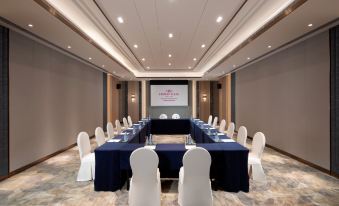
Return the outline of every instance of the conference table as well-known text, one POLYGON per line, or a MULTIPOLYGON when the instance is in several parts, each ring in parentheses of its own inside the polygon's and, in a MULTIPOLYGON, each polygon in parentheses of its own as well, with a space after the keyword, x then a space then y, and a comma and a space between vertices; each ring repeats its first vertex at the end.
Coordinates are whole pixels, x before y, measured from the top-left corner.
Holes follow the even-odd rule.
MULTIPOLYGON (((146 137, 152 134, 190 134, 197 147, 205 148, 210 154, 212 160, 210 170, 210 178, 217 189, 230 192, 249 191, 248 162, 248 154, 249 150, 231 139, 224 134, 219 133, 216 135, 216 129, 212 128, 208 125, 196 119, 164 119, 150 119, 141 121, 133 126, 134 130, 130 128, 124 131, 125 134, 118 135, 96 149, 95 150, 95 174, 94 187, 95 191, 115 191, 121 189, 128 179, 132 174, 129 159, 132 152, 138 148, 145 146, 146 137)), ((179 171, 182 166, 182 158, 187 150, 184 144, 156 144, 154 150, 157 154, 159 158, 159 167, 161 178, 178 178, 179 171)))

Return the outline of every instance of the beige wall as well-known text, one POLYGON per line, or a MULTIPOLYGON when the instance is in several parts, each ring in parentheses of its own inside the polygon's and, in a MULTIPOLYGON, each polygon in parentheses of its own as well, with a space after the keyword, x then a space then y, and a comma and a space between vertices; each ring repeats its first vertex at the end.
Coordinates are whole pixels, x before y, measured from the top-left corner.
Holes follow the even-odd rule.
POLYGON ((133 122, 136 122, 140 120, 140 115, 139 117, 140 111, 139 104, 141 104, 141 102, 139 100, 140 93, 139 90, 140 85, 138 81, 129 81, 128 84, 128 95, 127 99, 128 107, 128 115, 130 115, 132 119, 133 122), (133 94, 135 98, 135 100, 133 103, 131 98, 132 97, 133 94))
POLYGON ((81 131, 85 131, 93 136, 96 126, 102 126, 103 116, 103 76, 102 72, 95 70, 88 66, 43 45, 27 38, 14 32, 10 32, 10 142, 10 172, 66 147, 76 142, 77 134, 81 131))
POLYGON ((328 32, 324 32, 292 47, 276 54, 268 58, 236 72, 236 128, 242 125, 247 127, 249 136, 253 136, 255 132, 261 131, 266 135, 267 143, 301 158, 327 169, 330 167, 330 98, 329 94, 330 90, 329 78, 330 76, 329 53, 329 45, 328 32))

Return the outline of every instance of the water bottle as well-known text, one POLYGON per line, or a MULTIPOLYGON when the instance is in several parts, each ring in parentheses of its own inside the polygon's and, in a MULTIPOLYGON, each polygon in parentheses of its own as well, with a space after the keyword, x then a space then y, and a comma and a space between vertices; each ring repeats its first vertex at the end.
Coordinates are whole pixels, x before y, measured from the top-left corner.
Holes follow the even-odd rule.
POLYGON ((145 145, 148 145, 149 143, 148 136, 146 136, 145 145))
POLYGON ((215 142, 219 142, 219 136, 217 135, 215 135, 215 142))
POLYGON ((150 137, 149 142, 150 143, 148 144, 153 145, 152 136, 152 134, 150 134, 149 139, 150 137))
POLYGON ((125 132, 123 138, 124 142, 127 142, 128 139, 127 132, 125 132))
POLYGON ((211 128, 209 126, 208 131, 208 135, 211 135, 211 128))

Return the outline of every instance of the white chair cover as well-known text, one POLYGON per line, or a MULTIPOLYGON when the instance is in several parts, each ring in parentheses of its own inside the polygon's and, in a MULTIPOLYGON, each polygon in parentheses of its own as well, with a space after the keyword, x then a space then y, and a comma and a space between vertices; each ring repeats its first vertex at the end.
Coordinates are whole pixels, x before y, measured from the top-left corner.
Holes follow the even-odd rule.
POLYGON ((107 126, 106 130, 107 128, 108 139, 110 139, 114 137, 114 131, 113 124, 111 122, 107 122, 107 126))
POLYGON ((219 132, 222 133, 224 133, 226 125, 226 121, 223 119, 220 124, 219 128, 219 132))
POLYGON ((168 118, 166 114, 161 114, 159 117, 159 119, 167 119, 168 118))
POLYGON ((127 120, 124 116, 123 119, 123 124, 125 129, 129 128, 129 125, 127 120))
POLYGON ((213 122, 212 127, 215 128, 217 127, 218 117, 214 117, 214 118, 213 122))
POLYGON ((227 131, 227 135, 229 138, 233 138, 233 136, 235 128, 235 124, 232 122, 231 122, 228 127, 227 131))
POLYGON ((213 119, 212 115, 209 115, 208 121, 208 125, 212 126, 212 117, 213 119))
POLYGON ((180 119, 180 115, 175 113, 175 114, 172 115, 172 119, 180 119))
POLYGON ((132 127, 133 125, 133 123, 131 117, 132 116, 128 116, 127 118, 129 127, 132 127))
POLYGON ((77 138, 77 143, 79 151, 80 159, 81 161, 80 166, 77 177, 77 181, 88 181, 94 179, 95 175, 95 158, 94 153, 91 153, 91 148, 90 144, 89 135, 85 132, 80 132, 77 138))
POLYGON ((95 131, 96 140, 98 147, 105 143, 105 134, 102 128, 101 127, 97 127, 95 131))
POLYGON ((247 130, 246 127, 242 126, 241 126, 238 131, 237 138, 237 142, 243 146, 246 147, 247 134, 247 130))
POLYGON ((117 134, 118 136, 120 134, 122 129, 121 126, 120 122, 121 121, 117 120, 115 122, 117 134))
POLYGON ((129 200, 129 206, 160 206, 161 202, 161 189, 160 174, 158 168, 159 159, 157 155, 153 150, 145 148, 139 148, 132 152, 130 159, 130 163, 132 170, 133 175, 130 181, 129 200))
POLYGON ((178 191, 178 201, 179 205, 184 206, 213 206, 213 199, 210 178, 209 180, 209 176, 211 161, 211 157, 207 150, 201 147, 197 147, 187 151, 183 158, 183 166, 180 170, 179 174, 178 191))
POLYGON ((249 167, 247 168, 250 170, 252 170, 252 174, 253 180, 260 181, 266 181, 266 176, 262 167, 261 161, 261 157, 264 150, 266 140, 264 134, 260 132, 258 132, 253 136, 252 149, 250 153, 249 152, 248 163, 249 167))

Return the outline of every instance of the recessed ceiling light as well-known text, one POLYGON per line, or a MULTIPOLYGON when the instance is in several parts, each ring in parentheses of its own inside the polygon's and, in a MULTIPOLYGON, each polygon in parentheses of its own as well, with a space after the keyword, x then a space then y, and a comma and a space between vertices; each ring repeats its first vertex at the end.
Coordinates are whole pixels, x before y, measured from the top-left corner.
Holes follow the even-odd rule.
POLYGON ((140 59, 143 61, 145 61, 145 58, 140 59))
POLYGON ((270 48, 273 46, 269 45, 266 47, 270 48))
POLYGON ((145 68, 150 69, 150 67, 148 66, 145 68))
POLYGON ((167 56, 170 58, 173 56, 170 54, 167 56))
POLYGON ((314 25, 311 23, 307 25, 309 26, 307 27, 312 27, 314 25))
POLYGON ((170 37, 168 38, 173 38, 173 34, 171 33, 170 32, 168 36, 170 37))
POLYGON ((106 65, 102 65, 103 69, 105 66, 106 65))
POLYGON ((116 74, 116 71, 113 71, 113 74, 116 74))
POLYGON ((87 59, 92 60, 92 58, 90 57, 87 59))
POLYGON ((188 69, 191 69, 193 67, 189 66, 188 69))
POLYGON ((35 26, 32 24, 28 24, 28 28, 29 27, 31 28, 35 26))
POLYGON ((203 44, 202 43, 201 48, 205 48, 205 44, 203 44))
POLYGON ((169 66, 171 66, 171 63, 168 63, 169 66))
POLYGON ((194 58, 193 57, 193 61, 196 61, 198 59, 194 58))
POLYGON ((250 60, 252 58, 248 57, 247 56, 247 60, 250 60))
POLYGON ((138 48, 138 45, 136 44, 132 45, 135 47, 133 48, 138 48))
POLYGON ((119 23, 124 23, 124 21, 122 17, 118 17, 117 19, 119 23))
POLYGON ((69 45, 66 47, 69 49, 71 49, 71 46, 69 45))
POLYGON ((233 65, 233 68, 237 67, 235 66, 237 65, 233 65))
POLYGON ((218 16, 216 20, 217 23, 220 23, 223 19, 223 17, 222 16, 218 16))

